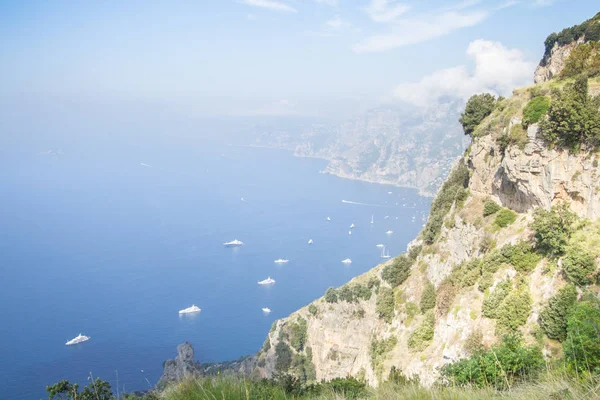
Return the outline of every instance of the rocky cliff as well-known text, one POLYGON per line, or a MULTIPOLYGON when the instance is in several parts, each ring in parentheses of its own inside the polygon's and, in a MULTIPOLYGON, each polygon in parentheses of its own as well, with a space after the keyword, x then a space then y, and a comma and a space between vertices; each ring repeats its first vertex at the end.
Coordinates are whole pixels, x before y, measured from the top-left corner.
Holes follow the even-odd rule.
MULTIPOLYGON (((541 343, 547 356, 558 353, 558 342, 540 336, 539 312, 568 280, 560 259, 549 258, 535 251, 532 229, 535 209, 549 210, 556 204, 566 204, 581 220, 569 244, 578 246, 598 260, 600 237, 600 190, 598 154, 591 148, 584 146, 577 152, 551 145, 543 139, 538 123, 522 125, 524 111, 532 99, 549 95, 551 90, 563 87, 565 82, 541 80, 539 85, 514 91, 513 97, 499 101, 492 113, 481 122, 473 135, 473 142, 440 190, 433 204, 429 221, 423 231, 409 246, 407 253, 376 267, 339 288, 329 290, 324 296, 285 318, 275 322, 262 348, 254 358, 256 376, 269 377, 278 372, 291 373, 308 380, 327 380, 337 377, 354 376, 376 386, 386 378, 392 367, 400 368, 408 376, 417 375, 425 385, 433 384, 439 377, 439 368, 445 364, 467 356, 473 351, 473 346, 488 346, 497 342, 507 327, 522 334, 526 341, 541 343), (516 303, 522 308, 513 312, 516 303)), ((589 80, 591 94, 596 92, 600 79, 589 80)), ((598 294, 598 286, 589 286, 588 290, 598 294)), ((551 57, 559 57, 559 51, 553 51, 551 57)))

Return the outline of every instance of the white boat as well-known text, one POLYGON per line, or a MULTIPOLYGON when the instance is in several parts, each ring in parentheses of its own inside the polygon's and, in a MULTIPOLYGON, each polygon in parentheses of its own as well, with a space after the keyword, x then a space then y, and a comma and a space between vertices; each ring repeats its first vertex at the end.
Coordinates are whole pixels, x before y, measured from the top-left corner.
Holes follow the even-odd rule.
POLYGON ((388 233, 388 235, 393 233, 393 231, 392 230, 388 230, 386 233, 387 235, 388 233))
POLYGON ((352 233, 351 229, 348 233, 349 233, 350 236, 352 233))
POLYGON ((350 229, 353 229, 355 226, 353 223, 350 225, 350 229))
POLYGON ((377 244, 376 247, 381 248, 385 247, 384 244, 377 244))
POLYGON ((183 314, 196 313, 201 311, 201 309, 197 306, 193 305, 189 307, 181 310, 180 309, 179 314, 183 314))
POLYGON ((390 217, 386 215, 384 218, 384 219, 388 219, 390 217))
POLYGON ((327 217, 327 221, 331 221, 330 217, 327 217))
POLYGON ((341 261, 341 262, 345 264, 351 264, 352 262, 352 260, 348 258, 341 261))
POLYGON ((235 239, 232 241, 223 243, 224 246, 229 247, 236 247, 243 246, 244 244, 243 242, 236 239, 235 239))
POLYGON ((390 253, 389 255, 389 250, 386 252, 385 246, 383 246, 381 255, 380 257, 384 259, 388 259, 391 258, 390 253))
POLYGON ((274 263, 275 263, 281 264, 286 263, 290 261, 287 259, 280 259, 282 258, 275 260, 274 263))
POLYGON ((267 314, 270 313, 271 313, 271 309, 267 307, 263 307, 265 308, 262 308, 262 311, 267 314))
POLYGON ((369 223, 374 224, 374 219, 372 214, 371 222, 369 223))
POLYGON ((81 343, 89 340, 91 338, 80 333, 78 336, 66 342, 65 345, 70 346, 68 345, 73 345, 81 343))
POLYGON ((269 277, 266 279, 258 282, 259 285, 268 285, 276 283, 274 282, 276 281, 269 277))
POLYGON ((309 245, 313 244, 313 240, 311 239, 309 239, 308 243, 309 245))

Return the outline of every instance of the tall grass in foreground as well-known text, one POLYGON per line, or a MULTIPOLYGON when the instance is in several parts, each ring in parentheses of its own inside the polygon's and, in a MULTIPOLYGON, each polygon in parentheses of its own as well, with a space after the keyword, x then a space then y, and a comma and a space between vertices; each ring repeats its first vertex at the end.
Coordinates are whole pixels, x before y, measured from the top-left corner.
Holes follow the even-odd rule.
POLYGON ((371 400, 461 400, 490 399, 539 400, 583 400, 600 399, 600 381, 597 377, 579 381, 567 375, 549 374, 535 382, 523 383, 505 391, 498 391, 492 388, 424 387, 415 382, 402 385, 387 383, 377 388, 366 388, 356 391, 339 391, 327 386, 318 385, 306 388, 303 393, 290 393, 288 389, 268 381, 254 381, 241 378, 230 377, 187 379, 166 389, 159 397, 165 400, 299 400, 356 400, 360 399, 371 400))

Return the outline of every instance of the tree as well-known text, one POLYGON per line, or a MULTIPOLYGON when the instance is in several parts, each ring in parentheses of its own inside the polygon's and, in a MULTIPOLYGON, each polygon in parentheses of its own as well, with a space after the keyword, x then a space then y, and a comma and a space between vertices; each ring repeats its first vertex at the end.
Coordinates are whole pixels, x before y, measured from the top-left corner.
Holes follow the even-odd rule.
POLYGON ((382 272, 382 278, 386 281, 393 287, 395 287, 403 283, 408 277, 410 273, 410 269, 414 261, 410 259, 405 255, 400 255, 393 260, 391 264, 387 265, 382 272))
POLYGON ((567 324, 567 337, 563 345, 564 352, 567 363, 570 368, 579 372, 585 372, 596 373, 600 372, 600 302, 593 296, 588 296, 575 305, 569 316, 567 324))
POLYGON ((550 298, 548 304, 544 307, 540 313, 539 320, 540 326, 549 338, 561 341, 561 342, 565 340, 567 335, 567 319, 570 311, 577 298, 577 292, 574 285, 568 284, 559 290, 557 294, 550 298))
POLYGON ((392 290, 386 287, 382 287, 379 291, 376 302, 376 311, 379 317, 388 323, 391 323, 392 318, 394 315, 394 310, 395 304, 394 295, 392 290))
POLYGON ((591 276, 596 269, 596 264, 594 256, 582 249, 576 246, 570 246, 567 250, 566 255, 562 260, 562 264, 566 275, 569 280, 579 286, 584 286, 591 283, 591 276))
POLYGON ((436 293, 435 288, 432 283, 428 281, 425 286, 420 300, 420 307, 422 314, 429 310, 434 308, 436 304, 436 293))
POLYGON ((485 94, 474 95, 469 99, 466 105, 465 110, 461 115, 459 121, 461 124, 466 135, 471 135, 477 126, 482 122, 484 118, 491 114, 496 105, 496 98, 492 95, 488 93, 483 93, 485 94))
POLYGON ((568 204, 564 202, 559 205, 553 206, 549 212, 541 208, 536 209, 534 213, 534 220, 532 224, 537 244, 537 249, 544 254, 554 257, 564 254, 568 241, 573 230, 572 226, 577 219, 577 215, 570 211, 568 204))
POLYGON ((83 392, 79 392, 79 384, 71 384, 68 380, 63 380, 45 388, 49 395, 49 400, 58 399, 89 400, 114 400, 113 394, 109 383, 98 378, 83 389, 83 392))

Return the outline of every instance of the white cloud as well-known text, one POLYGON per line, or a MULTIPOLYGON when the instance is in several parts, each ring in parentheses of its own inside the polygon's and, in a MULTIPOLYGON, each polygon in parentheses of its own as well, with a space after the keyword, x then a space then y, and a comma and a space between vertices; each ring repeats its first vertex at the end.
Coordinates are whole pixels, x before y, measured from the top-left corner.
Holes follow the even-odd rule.
POLYGON ((396 23, 391 33, 368 37, 354 46, 353 50, 358 53, 387 51, 392 49, 422 42, 446 35, 458 29, 473 26, 481 22, 487 18, 489 14, 487 11, 475 11, 463 13, 455 11, 447 11, 433 16, 396 20, 396 23))
POLYGON ((466 53, 474 62, 474 70, 470 71, 467 67, 463 65, 437 71, 423 78, 418 82, 401 84, 394 91, 395 98, 420 106, 430 105, 444 97, 458 98, 466 101, 471 96, 478 93, 489 92, 500 95, 510 95, 513 89, 531 83, 534 70, 536 63, 525 60, 523 55, 518 49, 507 49, 501 43, 482 40, 477 40, 470 43, 466 53))
POLYGON ((374 21, 379 22, 389 22, 394 20, 401 15, 407 12, 410 8, 410 6, 393 0, 372 0, 368 6, 365 9, 370 18, 374 21))
POLYGON ((241 3, 244 4, 255 7, 268 9, 276 11, 287 12, 297 12, 297 10, 289 5, 279 1, 267 0, 240 0, 241 3))
POLYGON ((335 17, 331 19, 326 22, 326 26, 331 29, 336 30, 340 30, 344 28, 349 26, 349 23, 341 19, 339 15, 336 15, 335 17))
POLYGON ((323 4, 331 6, 336 6, 338 5, 338 1, 336 0, 315 0, 315 2, 319 4, 323 4))

